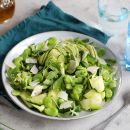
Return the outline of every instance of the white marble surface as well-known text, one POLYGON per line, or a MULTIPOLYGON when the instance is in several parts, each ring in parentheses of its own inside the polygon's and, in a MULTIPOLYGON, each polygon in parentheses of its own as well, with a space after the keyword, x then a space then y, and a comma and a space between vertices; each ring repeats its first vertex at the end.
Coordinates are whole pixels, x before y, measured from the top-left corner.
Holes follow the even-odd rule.
MULTIPOLYGON (((119 109, 122 105, 123 104, 122 97, 125 93, 125 92, 130 91, 130 72, 123 70, 122 73, 122 85, 118 95, 114 102, 103 111, 100 113, 96 115, 91 117, 78 120, 66 121, 58 121, 45 119, 37 117, 26 112, 21 110, 20 112, 12 107, 7 107, 3 105, 0 105, 0 122, 2 122, 8 125, 16 130, 69 130, 88 130, 97 124, 101 122, 107 118, 119 109)), ((90 23, 98 23, 97 10, 96 0, 54 0, 55 3, 59 6, 65 11, 75 16, 85 22, 90 23)), ((49 1, 47 0, 16 0, 16 9, 15 14, 13 18, 9 23, 6 23, 2 25, 0 25, 0 34, 2 34, 14 26, 26 17, 32 15, 36 10, 40 8, 41 5, 45 4, 49 1)), ((125 110, 106 127, 106 130, 129 130, 130 128, 130 106, 125 110)), ((113 50, 116 55, 119 56, 123 55, 124 47, 125 43, 125 39, 124 35, 120 35, 120 36, 114 38, 109 41, 108 45, 111 50, 113 50)), ((0 98, 0 102, 7 102, 2 98, 0 98)))

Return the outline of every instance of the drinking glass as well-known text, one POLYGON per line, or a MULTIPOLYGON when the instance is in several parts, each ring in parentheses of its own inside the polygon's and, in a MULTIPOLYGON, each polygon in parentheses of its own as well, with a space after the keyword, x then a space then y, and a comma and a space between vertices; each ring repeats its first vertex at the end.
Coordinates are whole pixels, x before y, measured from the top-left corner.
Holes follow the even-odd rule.
POLYGON ((9 20, 9 19, 13 17, 14 12, 15 8, 15 1, 13 0, 0 0, 0 24, 5 22, 9 20))
POLYGON ((130 21, 128 24, 128 30, 126 43, 125 52, 125 65, 126 69, 130 71, 130 21))
POLYGON ((98 5, 99 19, 99 23, 101 26, 102 30, 108 34, 109 35, 114 35, 123 33, 127 31, 128 20, 130 5, 130 1, 128 0, 98 0, 98 5))

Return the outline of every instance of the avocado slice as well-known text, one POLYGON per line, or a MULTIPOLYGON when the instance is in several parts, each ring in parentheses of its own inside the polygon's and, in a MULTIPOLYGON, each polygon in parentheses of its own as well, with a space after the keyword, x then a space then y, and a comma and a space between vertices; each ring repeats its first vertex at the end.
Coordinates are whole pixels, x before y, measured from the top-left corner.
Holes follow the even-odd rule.
POLYGON ((39 105, 43 105, 43 101, 46 96, 46 93, 45 93, 43 94, 42 94, 28 98, 27 101, 32 103, 35 104, 39 105))

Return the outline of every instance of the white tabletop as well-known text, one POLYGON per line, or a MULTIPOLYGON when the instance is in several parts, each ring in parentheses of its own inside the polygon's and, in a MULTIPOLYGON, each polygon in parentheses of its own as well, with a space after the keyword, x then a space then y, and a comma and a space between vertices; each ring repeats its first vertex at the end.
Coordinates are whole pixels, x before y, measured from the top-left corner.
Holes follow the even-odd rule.
MULTIPOLYGON (((4 123, 13 128, 16 130, 69 130, 88 130, 97 124, 101 122, 106 119, 115 112, 123 105, 122 96, 123 96, 125 92, 130 91, 130 72, 123 70, 122 73, 122 85, 119 93, 117 97, 114 102, 103 111, 100 113, 91 117, 77 120, 67 121, 60 121, 50 120, 42 118, 37 117, 26 112, 21 110, 19 111, 12 107, 7 107, 3 105, 0 105, 0 122, 4 123)), ((69 13, 83 21, 90 24, 98 23, 97 5, 96 0, 54 0, 55 3, 61 8, 68 13, 69 13)), ((13 27, 14 26, 22 20, 28 16, 32 15, 36 10, 40 8, 41 5, 45 4, 49 1, 47 0, 16 0, 16 8, 14 17, 9 22, 2 25, 0 25, 0 34, 2 34, 13 27)), ((130 128, 130 107, 129 107, 125 110, 106 127, 106 130, 129 130, 130 128)), ((122 54, 123 56, 125 42, 125 38, 123 34, 110 40, 108 44, 109 48, 114 51, 115 54, 120 57, 122 54)), ((0 98, 0 102, 7 102, 2 98, 0 98)), ((1 128, 3 126, 1 125, 0 125, 1 128)))

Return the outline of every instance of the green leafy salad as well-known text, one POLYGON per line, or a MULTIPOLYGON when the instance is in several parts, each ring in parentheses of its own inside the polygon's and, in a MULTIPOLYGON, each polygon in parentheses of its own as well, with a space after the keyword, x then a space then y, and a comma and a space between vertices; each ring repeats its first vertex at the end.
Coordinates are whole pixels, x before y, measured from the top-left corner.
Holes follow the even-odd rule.
POLYGON ((73 116, 78 115, 79 112, 83 110, 87 111, 91 111, 101 109, 104 103, 110 101, 112 98, 117 81, 114 78, 114 74, 111 66, 117 62, 113 59, 108 59, 104 58, 106 54, 105 48, 100 48, 96 47, 95 48, 93 44, 89 44, 89 39, 84 39, 84 40, 77 38, 73 39, 69 39, 59 40, 54 37, 49 38, 49 39, 38 44, 31 44, 28 48, 24 50, 22 54, 14 59, 13 62, 14 66, 8 68, 6 72, 8 80, 13 89, 12 94, 20 98, 22 102, 31 109, 38 111, 43 114, 50 116, 62 117, 69 116, 73 116))

